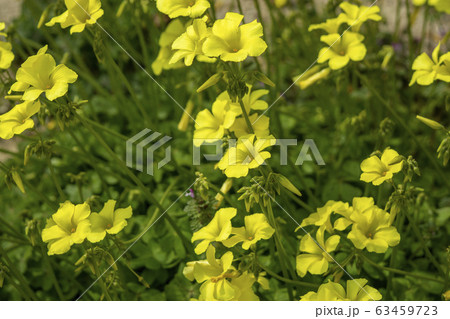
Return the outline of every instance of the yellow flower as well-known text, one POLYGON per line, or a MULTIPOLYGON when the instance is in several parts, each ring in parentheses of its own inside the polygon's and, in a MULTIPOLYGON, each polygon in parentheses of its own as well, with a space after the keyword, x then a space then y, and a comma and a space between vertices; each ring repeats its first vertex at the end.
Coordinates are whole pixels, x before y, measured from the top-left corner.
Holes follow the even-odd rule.
POLYGON ((227 100, 216 100, 213 104, 212 109, 212 113, 207 109, 201 111, 197 114, 194 135, 194 145, 199 146, 206 142, 213 142, 222 138, 225 134, 226 130, 230 129, 234 122, 240 108, 232 105, 227 100))
POLYGON ((293 81, 303 90, 307 88, 317 82, 327 78, 331 71, 328 67, 321 70, 322 69, 318 66, 314 66, 303 74, 297 76, 293 78, 293 81))
POLYGON ((214 205, 214 209, 217 209, 222 203, 224 199, 224 195, 226 195, 232 187, 233 181, 232 179, 227 178, 220 188, 220 192, 216 194, 215 198, 216 202, 214 205))
MULTIPOLYGON (((256 113, 249 116, 250 123, 254 123, 252 125, 256 137, 264 137, 270 135, 269 126, 270 118, 264 115, 260 116, 256 113)), ((236 119, 233 125, 230 130, 235 133, 236 137, 239 138, 243 136, 251 134, 245 118, 241 117, 236 119)))
MULTIPOLYGON (((432 84, 437 77, 438 73, 444 75, 444 82, 446 72, 441 67, 445 60, 450 60, 450 52, 448 52, 440 57, 439 58, 440 42, 439 43, 432 53, 432 58, 429 57, 427 53, 423 53, 417 57, 413 63, 412 68, 415 72, 414 71, 409 87, 416 83, 424 86, 432 84)), ((442 77, 439 78, 442 79, 442 77)))
POLYGON ((323 284, 319 287, 317 292, 310 292, 301 297, 300 301, 362 301, 381 300, 382 296, 377 289, 366 285, 368 281, 365 279, 355 279, 347 281, 347 292, 341 284, 333 282, 330 282, 323 284))
POLYGON ((8 139, 12 138, 16 134, 20 134, 26 130, 34 127, 34 121, 30 118, 39 111, 41 106, 40 102, 27 101, 17 105, 7 113, 0 115, 0 138, 4 139, 8 139))
POLYGON ((369 252, 384 253, 390 247, 396 246, 400 241, 400 236, 395 227, 391 226, 390 214, 373 204, 373 198, 362 197, 353 199, 353 213, 350 215, 353 222, 352 228, 348 235, 348 237, 353 243, 356 248, 361 249, 366 248, 369 252))
POLYGON ((91 25, 96 23, 99 18, 103 16, 104 12, 101 8, 101 4, 100 0, 64 0, 67 10, 60 15, 51 19, 46 25, 50 27, 55 25, 57 23, 61 24, 61 28, 71 27, 70 32, 71 34, 80 32, 84 31, 86 25, 91 25))
MULTIPOLYGON (((9 42, 0 41, 0 69, 8 69, 11 65, 11 64, 14 59, 14 55, 12 51, 12 46, 9 42)), ((0 31, 4 30, 5 28, 5 23, 1 22, 0 25, 0 31)), ((6 37, 7 35, 6 33, 2 32, 0 32, 0 36, 2 36, 6 37)))
POLYGON ((383 18, 378 14, 380 12, 380 8, 375 5, 370 7, 364 6, 360 6, 354 5, 347 2, 344 2, 340 4, 341 9, 345 12, 346 22, 349 26, 352 26, 352 30, 357 32, 365 21, 370 20, 379 21, 383 18))
POLYGON ((362 173, 359 179, 368 183, 372 182, 372 184, 377 186, 383 183, 384 181, 392 179, 394 174, 401 171, 402 167, 402 159, 400 155, 394 150, 388 148, 382 153, 381 159, 377 156, 372 156, 361 163, 361 167, 362 173))
POLYGON ((441 80, 446 82, 450 82, 450 57, 449 55, 448 59, 444 60, 441 66, 438 67, 436 79, 441 80))
MULTIPOLYGON (((0 41, 0 69, 8 69, 11 65, 11 64, 14 59, 14 55, 12 51, 12 47, 11 43, 0 41)), ((4 30, 5 28, 5 23, 0 22, 0 31, 4 30)), ((2 36, 6 37, 7 35, 6 33, 0 32, 0 36, 2 36)))
POLYGON ((116 200, 109 200, 104 206, 100 213, 92 213, 89 218, 91 225, 91 232, 87 236, 87 238, 90 242, 95 243, 103 240, 107 233, 113 235, 119 233, 127 224, 126 219, 129 219, 132 215, 132 210, 131 206, 124 208, 115 210, 116 200))
POLYGON ((441 12, 445 12, 446 14, 450 14, 450 2, 447 0, 429 0, 429 4, 434 7, 437 11, 441 12))
MULTIPOLYGON (((258 90, 253 90, 251 85, 247 84, 248 90, 247 95, 246 93, 242 99, 247 115, 252 110, 264 110, 268 108, 268 103, 260 98, 268 94, 270 91, 262 89, 258 90)), ((236 101, 232 101, 227 91, 223 91, 217 98, 217 100, 224 100, 228 101, 232 104, 234 109, 238 110, 238 115, 242 115, 242 110, 239 103, 236 101)))
POLYGON ((309 225, 314 225, 319 227, 324 226, 329 233, 333 233, 333 229, 342 230, 346 229, 351 223, 350 218, 351 211, 349 208, 349 204, 341 201, 336 201, 330 200, 322 207, 317 209, 317 212, 312 213, 306 218, 302 222, 300 226, 296 230, 309 225), (344 216, 339 218, 335 221, 333 228, 331 221, 331 215, 334 213, 344 216))
POLYGON ((202 240, 195 249, 196 254, 200 254, 206 251, 210 243, 215 241, 220 242, 224 241, 230 236, 232 229, 231 219, 236 215, 237 211, 235 208, 222 208, 216 212, 214 217, 209 224, 193 234, 191 241, 194 242, 198 240, 202 240))
MULTIPOLYGON (((6 26, 4 22, 0 22, 0 31, 3 31, 4 30, 6 26)), ((0 32, 0 36, 2 36, 6 37, 7 35, 6 33, 2 32, 0 32)))
POLYGON ((264 138, 257 138, 254 134, 243 137, 239 139, 236 145, 229 148, 217 165, 219 169, 223 170, 227 177, 233 177, 237 178, 245 176, 248 174, 249 169, 253 169, 263 165, 265 160, 271 157, 271 154, 267 151, 263 150, 275 144, 276 140, 272 135, 264 138))
MULTIPOLYGON (((440 12, 444 12, 448 14, 450 14, 450 2, 447 0, 428 0, 428 5, 433 6, 434 6, 435 9, 440 12)), ((427 3, 427 0, 413 0, 413 4, 416 6, 422 6, 427 3)))
POLYGON ((311 31, 319 29, 325 30, 328 34, 339 33, 339 28, 341 25, 347 21, 347 17, 345 14, 341 14, 336 18, 328 19, 324 22, 319 24, 313 24, 309 26, 308 31, 312 32, 311 31))
POLYGON ((12 47, 11 43, 1 41, 0 44, 0 69, 8 69, 11 65, 11 64, 15 57, 12 51, 12 47))
MULTIPOLYGON (((188 262, 183 270, 183 274, 188 280, 192 281, 196 280, 198 283, 202 283, 198 300, 203 301, 256 301, 260 299, 254 293, 252 287, 256 280, 255 276, 251 273, 245 272, 241 274, 232 266, 233 256, 232 252, 227 252, 219 259, 215 259, 215 250, 214 246, 210 245, 207 250, 206 254, 207 260, 188 262)), ((257 282, 265 283, 264 278, 260 276, 257 282)))
POLYGON ((195 18, 199 17, 210 7, 210 3, 206 0, 157 0, 157 9, 161 12, 168 15, 171 19, 181 16, 186 16, 191 18, 195 18))
POLYGON ((89 222, 90 208, 87 203, 75 205, 67 201, 61 205, 57 212, 50 218, 47 221, 46 227, 42 232, 42 240, 48 244, 48 255, 63 254, 68 251, 73 244, 78 244, 82 243, 90 232, 90 220, 89 222))
POLYGON ((175 19, 169 23, 167 27, 161 35, 159 41, 160 50, 157 57, 151 66, 153 71, 156 75, 160 75, 164 69, 165 70, 174 69, 182 67, 184 65, 181 61, 173 64, 169 63, 173 56, 175 52, 172 48, 172 45, 175 40, 185 32, 186 28, 190 25, 189 23, 185 26, 180 19, 175 19))
POLYGON ((205 23, 204 19, 195 19, 192 25, 188 27, 185 33, 184 33, 173 42, 172 46, 172 50, 175 51, 169 63, 173 64, 183 59, 186 66, 191 66, 195 57, 206 62, 209 58, 203 55, 203 51, 202 48, 205 41, 210 32, 205 23))
POLYGON ((274 3, 277 8, 280 8, 286 5, 287 4, 287 0, 275 0, 274 3))
MULTIPOLYGON (((254 275, 246 271, 238 277, 233 277, 231 280, 231 284, 235 289, 235 297, 231 301, 259 301, 259 297, 255 294, 252 288, 253 284, 257 281, 254 275)), ((262 279, 260 276, 258 280, 262 279)))
POLYGON ((249 56, 259 56, 266 50, 267 45, 261 37, 263 36, 263 26, 255 20, 253 22, 246 24, 240 26, 244 16, 236 13, 228 12, 224 19, 217 20, 212 27, 212 33, 205 42, 203 48, 204 54, 211 57, 219 57, 224 61, 240 62, 244 60, 249 56))
POLYGON ((323 63, 329 60, 329 66, 332 70, 336 70, 342 68, 348 64, 350 60, 355 61, 360 61, 364 59, 367 51, 365 45, 361 42, 364 40, 364 36, 358 33, 349 31, 344 33, 342 37, 338 33, 321 36, 320 40, 329 45, 329 47, 325 47, 320 50, 318 59, 318 63, 323 63))
POLYGON ((319 227, 316 234, 316 243, 310 235, 306 235, 301 239, 300 246, 300 251, 305 253, 298 255, 296 259, 296 269, 300 277, 304 277, 308 271, 313 274, 323 274, 328 270, 329 262, 332 262, 329 253, 334 251, 339 243, 340 239, 339 235, 331 235, 325 242, 325 227, 319 227))
POLYGON ((234 236, 222 242, 227 247, 232 247, 241 242, 242 242, 242 248, 248 251, 249 247, 262 239, 268 239, 272 236, 275 231, 270 225, 267 220, 264 214, 252 214, 254 215, 245 216, 245 227, 233 228, 231 232, 234 236))
POLYGON ((29 57, 21 66, 17 72, 16 76, 17 82, 13 84, 10 91, 24 92, 22 99, 26 101, 35 101, 44 91, 48 100, 52 101, 59 97, 63 96, 68 92, 68 83, 74 83, 77 79, 78 75, 63 64, 56 66, 55 60, 50 54, 46 54, 47 46, 45 46, 39 50, 37 54, 29 57))
POLYGON ((446 301, 450 301, 450 290, 447 290, 444 294, 443 292, 443 296, 445 300, 446 301))
POLYGON ((233 259, 233 252, 226 252, 219 260, 215 258, 215 250, 214 246, 210 245, 207 250, 206 253, 207 260, 192 262, 188 262, 183 272, 186 278, 192 281, 195 279, 198 283, 203 283, 200 288, 200 293, 199 300, 232 300, 236 295, 238 291, 238 288, 232 285, 228 279, 230 279, 238 276, 238 273, 232 265, 233 259))

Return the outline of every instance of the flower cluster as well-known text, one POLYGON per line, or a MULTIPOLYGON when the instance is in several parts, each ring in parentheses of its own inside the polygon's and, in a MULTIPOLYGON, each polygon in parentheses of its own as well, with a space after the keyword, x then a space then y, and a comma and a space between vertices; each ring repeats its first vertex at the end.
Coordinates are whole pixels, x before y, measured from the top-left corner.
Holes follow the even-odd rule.
POLYGON ((162 34, 160 40, 160 51, 152 67, 156 75, 160 74, 162 70, 174 68, 180 65, 177 63, 184 59, 184 65, 191 66, 195 58, 201 62, 215 62, 217 57, 224 61, 242 62, 249 56, 257 57, 266 51, 267 45, 262 38, 263 30, 262 24, 256 21, 241 25, 244 16, 233 12, 228 12, 223 19, 219 19, 211 25, 208 17, 203 15, 210 6, 209 2, 205 0, 197 1, 161 1, 157 0, 157 9, 175 19, 171 21, 167 28, 162 34), (180 16, 193 18, 186 23, 182 22, 180 16))
MULTIPOLYGON (((302 237, 300 244, 300 253, 297 257, 296 268, 299 276, 303 277, 308 273, 315 275, 324 275, 328 273, 330 264, 336 262, 331 253, 337 252, 341 242, 341 236, 347 232, 347 238, 353 244, 355 248, 361 250, 365 249, 369 252, 385 253, 389 247, 397 246, 400 241, 400 236, 395 227, 391 226, 393 220, 391 215, 374 204, 373 198, 365 197, 354 197, 351 207, 348 203, 340 201, 329 201, 322 207, 303 220, 301 225, 297 229, 312 225, 317 226, 315 238, 309 233, 302 237)), ((338 283, 329 282, 320 286, 318 292, 309 292, 300 299, 309 301, 320 300, 334 301, 345 300, 380 300, 381 296, 377 290, 368 286, 363 287, 367 282, 366 278, 347 281, 347 291, 338 283)))
POLYGON ((323 47, 319 52, 317 62, 322 63, 328 62, 328 67, 315 66, 303 74, 293 78, 295 82, 302 90, 319 81, 328 77, 331 71, 344 68, 350 61, 362 61, 366 55, 367 50, 363 42, 364 36, 359 31, 364 22, 370 20, 375 21, 379 21, 383 18, 378 14, 380 10, 376 5, 371 7, 354 5, 347 2, 343 2, 339 5, 343 12, 335 18, 328 19, 322 23, 310 25, 308 31, 319 30, 324 30, 327 34, 321 36, 320 41, 325 43, 328 47, 323 47), (349 27, 345 31, 340 27, 345 24, 349 27))
POLYGON ((71 26, 70 33, 79 33, 84 31, 86 25, 92 25, 96 23, 98 19, 102 17, 104 13, 103 9, 101 9, 101 0, 64 0, 65 5, 67 10, 60 15, 51 19, 50 21, 46 23, 46 26, 51 27, 58 23, 60 24, 63 29, 71 26))
POLYGON ((409 85, 411 86, 416 83, 420 85, 425 86, 432 84, 434 81, 439 80, 446 82, 450 82, 450 52, 447 52, 439 57, 439 53, 441 44, 440 42, 434 50, 433 50, 431 58, 428 54, 424 52, 415 59, 412 66, 412 70, 414 71, 412 78, 409 85))
POLYGON ((45 227, 42 232, 42 239, 48 246, 48 255, 63 254, 70 250, 72 244, 81 244, 86 239, 92 243, 96 243, 104 239, 107 233, 113 235, 117 234, 127 225, 127 221, 132 215, 132 207, 115 209, 116 201, 110 199, 104 206, 100 213, 91 213, 90 206, 86 203, 75 205, 68 201, 61 204, 57 212, 48 219, 45 227))
POLYGON ((206 260, 188 262, 182 273, 191 281, 195 280, 199 283, 201 283, 199 300, 259 300, 252 290, 252 285, 257 281, 266 286, 260 276, 257 280, 254 274, 246 270, 238 270, 232 265, 234 258, 233 252, 229 251, 225 252, 220 259, 216 259, 216 246, 220 244, 225 248, 231 248, 241 243, 242 249, 247 250, 255 246, 258 241, 271 238, 275 230, 269 224, 264 214, 254 214, 245 216, 244 227, 233 227, 231 221, 236 215, 238 211, 234 208, 222 208, 216 212, 209 224, 194 233, 192 237, 192 242, 200 241, 196 247, 195 252, 200 255, 206 251, 206 260))
POLYGON ((333 71, 345 67, 351 61, 360 61, 364 59, 367 49, 363 43, 364 37, 362 34, 358 33, 363 23, 369 20, 378 21, 382 19, 378 13, 380 10, 378 6, 373 6, 369 7, 363 6, 359 7, 344 1, 339 7, 344 11, 337 18, 329 19, 325 22, 320 24, 310 26, 308 30, 322 29, 329 34, 321 36, 320 40, 328 45, 320 50, 318 57, 318 62, 323 63, 328 61, 329 66, 333 71), (338 30, 342 24, 347 24, 351 29, 341 35, 338 30))
POLYGON ((244 17, 238 13, 228 12, 223 19, 216 20, 210 27, 207 16, 201 16, 209 7, 208 1, 158 1, 158 9, 172 18, 183 16, 188 16, 196 19, 183 23, 179 18, 171 21, 166 30, 162 34, 160 40, 160 51, 157 58, 152 65, 153 71, 159 75, 163 70, 179 67, 182 59, 187 67, 193 64, 194 59, 203 62, 215 62, 219 61, 229 69, 226 76, 218 73, 203 85, 212 86, 223 78, 227 78, 228 86, 227 90, 218 95, 210 110, 204 109, 198 113, 195 120, 194 145, 198 147, 205 143, 213 143, 224 140, 229 147, 216 167, 223 171, 227 176, 236 178, 246 176, 250 170, 264 164, 264 161, 272 155, 264 149, 275 144, 276 140, 269 132, 269 117, 251 112, 262 111, 268 108, 268 103, 260 99, 269 91, 254 88, 253 81, 242 81, 243 74, 227 62, 242 62, 249 56, 259 56, 266 50, 267 46, 263 39, 263 29, 261 24, 256 21, 246 24, 241 24, 244 17))
MULTIPOLYGON (((8 69, 11 65, 11 64, 15 57, 12 51, 12 47, 11 43, 4 41, 0 41, 0 70, 3 69, 8 69)), ((0 36, 7 37, 6 33, 2 32, 5 28, 5 23, 1 22, 0 22, 0 36)))
POLYGON ((348 203, 337 201, 329 201, 322 207, 305 219, 297 230, 310 225, 319 226, 314 238, 308 234, 302 237, 300 244, 300 253, 297 257, 297 272, 301 277, 305 276, 307 272, 317 275, 326 273, 329 267, 329 263, 333 261, 331 253, 337 250, 340 240, 340 236, 334 233, 335 230, 344 231, 350 226, 352 226, 350 231, 348 232, 347 237, 357 249, 366 249, 370 252, 383 253, 390 247, 396 246, 400 240, 400 236, 395 227, 391 226, 392 221, 389 214, 374 204, 373 198, 365 197, 354 197, 351 207, 348 203), (328 237, 325 241, 326 232, 330 233, 328 237))
POLYGON ((51 101, 63 96, 67 93, 69 83, 74 83, 77 79, 78 75, 72 70, 63 64, 56 65, 54 58, 46 52, 48 47, 45 46, 39 50, 37 54, 29 57, 21 66, 18 70, 16 76, 17 81, 11 87, 9 94, 13 92, 24 92, 20 98, 25 102, 18 104, 11 110, 4 114, 0 115, 0 138, 5 139, 11 139, 15 134, 19 134, 26 130, 34 127, 34 121, 30 118, 40 111, 41 105, 39 98, 42 93, 45 93, 46 98, 51 101))

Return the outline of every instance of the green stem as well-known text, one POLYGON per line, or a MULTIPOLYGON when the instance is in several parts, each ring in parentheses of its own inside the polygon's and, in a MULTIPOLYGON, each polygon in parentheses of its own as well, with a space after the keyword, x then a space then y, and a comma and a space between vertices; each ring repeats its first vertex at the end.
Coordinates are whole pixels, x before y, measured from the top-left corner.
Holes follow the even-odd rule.
POLYGON ((95 274, 96 277, 99 278, 99 282, 104 296, 105 296, 108 301, 112 301, 111 297, 110 296, 102 275, 100 274, 99 269, 97 263, 97 261, 94 261, 93 263, 95 274))
MULTIPOLYGON (((387 291, 388 295, 390 298, 389 299, 393 300, 394 294, 392 293, 393 279, 393 274, 391 271, 388 276, 387 291)), ((396 217, 396 227, 399 233, 401 233, 403 226, 404 222, 405 214, 408 214, 408 212, 404 212, 406 213, 400 215, 396 217)), ((392 249, 392 253, 390 258, 389 265, 390 268, 395 268, 395 263, 399 246, 397 245, 392 249)))
POLYGON ((12 236, 18 239, 23 240, 27 242, 27 238, 21 233, 14 228, 9 222, 2 217, 0 215, 0 219, 1 225, 5 225, 9 230, 10 231, 4 230, 4 231, 8 233, 12 236))
MULTIPOLYGON (((286 265, 286 254, 282 245, 280 237, 280 233, 279 228, 275 219, 272 208, 271 203, 270 203, 265 211, 264 205, 260 202, 261 209, 265 214, 268 218, 269 221, 273 226, 275 230, 274 237, 276 248, 278 252, 278 257, 282 271, 284 277, 289 277, 289 273, 288 269, 286 265)), ((292 285, 288 283, 287 286, 288 293, 290 300, 294 300, 294 296, 293 292, 292 285)))
POLYGON ((371 260, 367 257, 362 254, 363 253, 358 253, 358 256, 362 257, 362 259, 378 269, 390 272, 396 273, 401 275, 420 279, 425 280, 437 282, 443 284, 444 284, 444 281, 430 277, 417 274, 401 270, 383 266, 379 265, 375 262, 371 260))
POLYGON ((60 198, 61 202, 63 202, 66 200, 66 196, 63 191, 57 178, 52 164, 49 156, 46 156, 46 160, 50 173, 52 180, 56 188, 60 198))
POLYGON ((143 117, 144 121, 147 126, 151 126, 151 122, 149 117, 146 111, 139 101, 135 92, 132 86, 125 75, 121 69, 116 63, 110 54, 108 54, 111 64, 115 70, 116 72, 114 73, 118 74, 121 79, 122 82, 125 86, 130 94, 132 99, 143 117))
POLYGON ((238 100, 242 110, 242 113, 243 115, 249 130, 252 133, 250 134, 255 134, 252 124, 246 111, 245 106, 241 97, 238 97, 238 100))
POLYGON ((41 252, 45 262, 46 262, 47 266, 47 270, 50 277, 53 282, 56 291, 60 300, 61 301, 65 300, 65 297, 59 284, 53 269, 53 267, 47 253, 44 245, 40 243, 41 252))
POLYGON ((227 203, 231 206, 236 208, 240 206, 237 202, 233 201, 229 195, 228 194, 224 194, 219 188, 212 183, 208 181, 208 184, 211 189, 218 193, 222 195, 227 203))
POLYGON ((91 125, 96 127, 111 135, 112 136, 117 137, 117 138, 122 140, 123 141, 127 141, 128 139, 127 137, 97 122, 85 117, 81 115, 80 116, 84 118, 85 122, 86 121, 91 125))
POLYGON ((301 206, 310 213, 312 213, 316 211, 309 205, 303 201, 296 195, 289 191, 287 193, 289 197, 293 200, 298 204, 301 206))
POLYGON ((259 267, 265 271, 266 273, 275 278, 286 283, 298 286, 307 288, 316 289, 318 288, 318 285, 311 283, 298 281, 289 279, 281 276, 277 274, 271 270, 264 266, 260 263, 258 262, 259 267))
MULTIPOLYGON (((107 183, 103 176, 99 167, 92 158, 92 155, 85 150, 84 146, 79 140, 74 133, 70 127, 68 130, 69 134, 74 140, 80 149, 85 155, 86 156, 82 159, 88 163, 88 164, 92 166, 97 173, 101 182, 102 182, 104 188, 109 198, 110 196, 111 198, 111 194, 107 183)), ((78 155, 78 152, 74 154, 78 155)))

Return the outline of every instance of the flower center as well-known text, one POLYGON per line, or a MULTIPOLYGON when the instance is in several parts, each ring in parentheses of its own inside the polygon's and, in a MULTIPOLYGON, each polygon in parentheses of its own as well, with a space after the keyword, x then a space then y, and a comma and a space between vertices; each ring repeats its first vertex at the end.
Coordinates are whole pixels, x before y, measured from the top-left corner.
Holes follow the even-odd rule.
POLYGON ((233 50, 233 52, 238 52, 239 50, 235 48, 231 50, 233 50))
POLYGON ((106 226, 107 230, 108 229, 112 228, 112 226, 109 222, 106 226))
POLYGON ((195 1, 190 1, 188 5, 191 7, 195 4, 195 1))
POLYGON ((370 231, 367 235, 367 237, 373 239, 373 235, 370 231))
POLYGON ((343 56, 345 55, 345 52, 346 51, 342 50, 338 53, 343 56))
POLYGON ((71 230, 71 233, 73 233, 77 230, 76 229, 74 226, 71 230))
POLYGON ((254 239, 254 237, 253 236, 249 236, 248 239, 249 241, 250 239, 250 241, 254 239))
POLYGON ((224 279, 228 278, 232 278, 234 277, 233 272, 229 273, 225 273, 215 277, 213 277, 209 280, 213 283, 216 283, 221 280, 224 279))

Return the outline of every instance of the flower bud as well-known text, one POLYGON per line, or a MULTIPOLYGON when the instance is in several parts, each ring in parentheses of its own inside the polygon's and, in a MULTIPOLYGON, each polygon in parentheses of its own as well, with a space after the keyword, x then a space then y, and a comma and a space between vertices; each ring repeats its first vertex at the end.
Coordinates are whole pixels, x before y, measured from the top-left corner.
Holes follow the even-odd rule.
POLYGON ((439 123, 433 120, 417 115, 416 118, 431 128, 437 130, 445 130, 445 127, 439 123))
POLYGON ((223 75, 223 73, 217 73, 212 76, 203 84, 197 89, 197 93, 199 93, 215 85, 222 79, 223 75))
POLYGON ((191 115, 194 108, 194 103, 191 101, 193 100, 189 100, 183 113, 179 123, 178 126, 178 130, 179 130, 183 132, 187 131, 188 127, 189 124, 192 118, 192 116, 191 115))
POLYGON ((228 178, 223 184, 220 189, 220 193, 219 193, 215 196, 215 200, 217 201, 216 205, 215 203, 216 209, 220 206, 224 198, 225 197, 221 194, 227 194, 231 188, 233 183, 233 180, 230 178, 228 178))
POLYGON ((22 180, 17 170, 13 169, 11 172, 11 176, 13 180, 22 193, 24 193, 25 195, 25 191, 22 180))
POLYGON ((330 68, 326 68, 320 71, 320 67, 316 66, 306 72, 302 75, 300 75, 294 78, 294 80, 299 87, 303 90, 307 88, 317 82, 323 79, 327 78, 331 71, 330 68))
POLYGON ((34 219, 32 220, 27 221, 25 229, 25 233, 29 240, 32 246, 37 246, 41 239, 41 236, 39 232, 38 221, 34 219))

